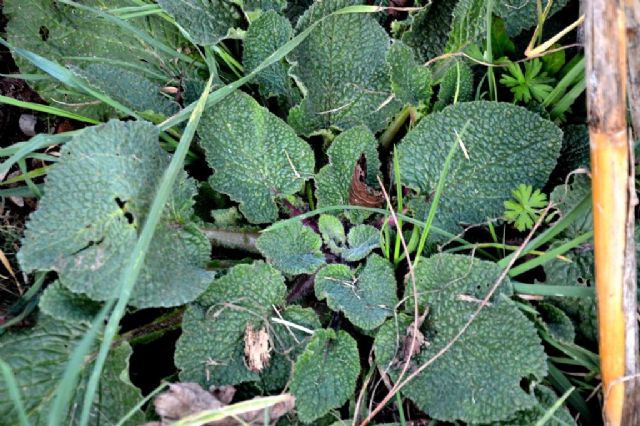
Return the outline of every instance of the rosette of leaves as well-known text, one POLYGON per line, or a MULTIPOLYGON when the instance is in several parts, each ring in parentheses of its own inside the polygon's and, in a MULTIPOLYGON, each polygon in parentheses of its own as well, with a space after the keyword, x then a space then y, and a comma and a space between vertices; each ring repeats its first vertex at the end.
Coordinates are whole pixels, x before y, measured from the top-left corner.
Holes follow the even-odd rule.
POLYGON ((521 183, 543 188, 555 164, 562 144, 562 132, 556 125, 525 109, 511 104, 481 101, 455 104, 425 117, 401 141, 398 148, 400 170, 403 184, 417 191, 429 200, 433 195, 447 156, 453 144, 459 145, 450 164, 436 218, 437 226, 456 233, 460 224, 474 224, 502 215, 504 209, 503 202, 510 198, 512 189, 521 183))
MULTIPOLYGON (((72 305, 67 305, 64 310, 75 312, 67 315, 72 321, 65 321, 42 314, 38 316, 36 325, 30 329, 18 330, 3 334, 0 338, 0 358, 9 365, 15 375, 30 425, 46 425, 52 405, 57 393, 57 388, 68 364, 70 349, 78 345, 89 328, 89 322, 75 320, 84 316, 83 308, 78 310, 72 305)), ((142 399, 141 393, 129 380, 128 374, 129 360, 132 350, 128 343, 123 342, 111 349, 106 360, 91 411, 89 425, 96 426, 107 424, 115 424, 142 399)), ((83 405, 84 392, 86 382, 93 366, 94 357, 87 357, 81 368, 78 385, 73 393, 66 418, 79 420, 83 405)), ((20 424, 19 418, 9 394, 9 387, 3 382, 0 388, 0 411, 2 415, 0 423, 4 425, 20 424)), ((130 421, 140 425, 144 420, 144 414, 137 409, 130 421)), ((98 349, 98 342, 94 350, 98 349)))
POLYGON ((315 296, 320 300, 326 299, 328 305, 332 310, 344 312, 345 316, 355 325, 365 330, 371 330, 381 325, 387 317, 392 316, 398 300, 396 294, 396 282, 392 267, 387 260, 376 254, 368 256, 365 266, 356 274, 348 265, 338 264, 328 265, 319 271, 315 278, 315 296))
POLYGON ((385 55, 390 45, 390 37, 372 16, 357 13, 326 16, 340 9, 360 2, 349 0, 322 0, 314 3, 299 20, 296 26, 296 33, 300 33, 319 20, 325 18, 287 58, 293 63, 291 73, 301 87, 304 97, 301 103, 290 111, 288 120, 298 133, 308 135, 333 128, 345 130, 363 123, 375 132, 383 128, 399 107, 398 103, 388 99, 391 95, 385 55))
POLYGON ((261 106, 249 95, 237 91, 203 113, 198 131, 201 138, 200 144, 204 148, 209 165, 215 170, 209 181, 214 189, 230 196, 231 199, 240 203, 239 209, 250 223, 263 223, 274 222, 278 216, 276 200, 296 193, 301 189, 305 181, 313 175, 315 161, 312 150, 306 142, 298 137, 292 129, 280 119, 261 106))
MULTIPOLYGON (((157 113, 167 114, 177 106, 161 96, 159 89, 176 75, 180 75, 183 64, 172 60, 168 53, 147 42, 133 32, 104 19, 92 11, 50 0, 35 0, 27 3, 21 0, 6 0, 2 12, 8 17, 7 38, 12 45, 30 51, 59 64, 72 65, 80 73, 86 76, 94 88, 116 98, 134 110, 141 112, 149 109, 157 113), (126 90, 121 90, 123 83, 126 90)), ((75 88, 66 87, 62 91, 60 83, 50 76, 30 82, 42 98, 61 108, 99 119, 113 116, 114 110, 102 103, 96 103, 94 98, 75 88)), ((126 21, 140 32, 175 50, 179 49, 185 42, 176 27, 156 15, 130 19, 126 21)), ((16 54, 15 58, 22 74, 43 74, 32 64, 16 54)), ((82 7, 92 7, 101 12, 104 2, 97 0, 82 1, 82 7)), ((113 0, 108 3, 110 9, 131 6, 130 2, 125 0, 113 0)))
MULTIPOLYGON (((24 271, 51 270, 58 272, 60 283, 75 293, 83 293, 92 299, 102 301, 116 297, 120 275, 140 234, 158 182, 169 162, 168 154, 159 146, 157 128, 149 123, 111 121, 105 124, 85 129, 62 147, 60 161, 49 171, 39 209, 31 216, 26 228, 18 258, 24 271)), ((194 182, 183 172, 178 178, 171 198, 153 237, 142 271, 131 296, 130 304, 137 307, 177 306, 193 300, 207 288, 213 275, 204 268, 209 258, 210 246, 208 241, 191 220, 193 199, 196 192, 194 182)))
MULTIPOLYGON (((397 320, 389 320, 380 328, 375 341, 375 353, 378 366, 389 370, 392 378, 396 377, 405 362, 411 362, 409 372, 429 361, 430 365, 403 388, 402 392, 430 416, 443 421, 462 421, 472 423, 488 423, 512 419, 517 412, 533 408, 538 402, 533 392, 522 388, 521 383, 524 378, 539 381, 546 376, 546 357, 535 327, 509 298, 512 294, 512 288, 508 278, 498 286, 486 305, 456 342, 439 357, 432 360, 459 332, 478 309, 478 305, 495 286, 503 270, 493 263, 461 255, 440 254, 421 260, 415 270, 419 309, 421 313, 428 309, 428 314, 420 330, 423 343, 411 358, 408 354, 412 337, 406 331, 412 329, 413 318, 400 314, 397 320)), ((408 306, 407 311, 412 312, 412 306, 408 306)))

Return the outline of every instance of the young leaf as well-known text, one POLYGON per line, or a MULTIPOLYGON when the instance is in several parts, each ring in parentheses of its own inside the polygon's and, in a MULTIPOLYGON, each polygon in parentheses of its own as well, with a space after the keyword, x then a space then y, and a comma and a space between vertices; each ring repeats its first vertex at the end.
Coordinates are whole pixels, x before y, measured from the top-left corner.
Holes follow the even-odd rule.
MULTIPOLYGON (((85 294, 95 300, 107 300, 116 296, 121 270, 127 262, 147 214, 156 185, 169 161, 168 155, 159 146, 157 128, 149 123, 111 121, 106 124, 85 129, 63 147, 60 160, 49 173, 40 207, 30 218, 18 257, 24 271, 53 270, 59 272, 60 282, 72 291, 85 294)), ((143 272, 134 289, 129 303, 137 307, 174 306, 191 301, 206 289, 212 277, 204 268, 209 257, 210 245, 205 236, 190 222, 195 185, 183 172, 174 189, 173 197, 166 207, 163 220, 154 236, 143 267, 143 272)))
POLYGON ((291 387, 292 392, 296 398, 296 408, 300 420, 305 423, 310 423, 328 413, 331 409, 341 407, 355 391, 356 380, 360 372, 360 362, 356 341, 345 331, 336 332, 330 329, 323 329, 315 331, 314 336, 296 362, 291 387))
POLYGON ((524 74, 518 63, 508 63, 508 67, 509 74, 504 73, 499 82, 509 88, 514 95, 514 101, 529 103, 533 98, 538 102, 543 102, 549 95, 552 91, 553 87, 547 83, 555 81, 547 77, 546 72, 542 72, 542 62, 537 58, 524 63, 524 74))
POLYGON ((547 196, 538 189, 534 191, 531 185, 526 185, 522 184, 512 191, 514 199, 508 200, 504 202, 505 212, 505 217, 508 222, 514 224, 517 230, 521 232, 532 228, 534 224, 539 218, 540 211, 548 204, 547 196))
MULTIPOLYGON (((347 129, 360 124, 365 124, 374 132, 383 129, 399 106, 395 101, 388 102, 390 94, 387 69, 384 59, 390 43, 388 35, 372 16, 365 14, 346 14, 331 17, 321 23, 287 58, 295 64, 290 71, 303 87, 305 95, 302 103, 289 112, 289 122, 299 133, 307 135, 330 128, 347 129)), ((314 3, 300 19, 296 27, 296 33, 300 32, 319 19, 333 12, 356 2, 352 0, 324 0, 314 3)))
POLYGON ((464 148, 457 151, 451 165, 438 209, 437 222, 451 232, 458 232, 458 225, 462 223, 471 224, 482 222, 502 214, 504 200, 508 199, 515 185, 523 183, 538 187, 543 187, 555 165, 561 146, 562 132, 554 124, 523 108, 504 103, 477 101, 449 106, 440 112, 426 116, 400 143, 398 152, 403 184, 429 195, 435 190, 443 164, 452 142, 458 138, 464 148), (464 135, 459 134, 468 121, 468 128, 464 135))
POLYGON ((428 105, 432 94, 431 83, 431 73, 429 69, 416 62, 412 50, 408 47, 400 42, 395 42, 391 46, 387 53, 387 61, 390 71, 391 86, 397 100, 403 104, 403 106, 409 105, 414 106, 423 106, 428 105))
POLYGON ((242 15, 235 2, 226 0, 209 0, 205 2, 198 0, 158 0, 158 4, 170 15, 174 18, 179 25, 188 33, 190 37, 195 43, 205 45, 214 45, 230 35, 233 29, 239 27, 242 22, 242 15))
POLYGON ((86 322, 90 323, 98 313, 100 309, 100 304, 87 298, 86 296, 75 294, 65 288, 58 280, 47 287, 40 298, 38 305, 40 311, 58 320, 74 323, 86 322))
MULTIPOLYGON (((55 394, 56 387, 65 369, 69 356, 69 348, 76 346, 89 327, 86 323, 61 321, 45 315, 40 315, 34 328, 7 333, 0 337, 0 358, 9 364, 15 375, 22 391, 23 401, 31 423, 35 425, 43 425, 47 423, 51 403, 55 394)), ((112 350, 106 362, 98 396, 93 403, 91 425, 116 424, 120 418, 142 398, 140 391, 131 384, 128 377, 128 360, 133 350, 124 342, 112 350)), ((84 392, 84 383, 92 364, 92 358, 88 357, 86 363, 81 366, 83 379, 76 391, 67 419, 79 418, 84 392)), ((7 387, 3 382, 0 386, 0 411, 2 415, 2 424, 18 424, 16 413, 8 394, 7 387)), ((137 424, 144 422, 144 414, 138 410, 131 421, 137 424)))
MULTIPOLYGON (((433 418, 446 421, 460 421, 472 423, 486 423, 509 419, 518 411, 533 407, 537 402, 534 396, 521 388, 520 383, 523 378, 542 379, 546 374, 546 357, 535 327, 508 297, 512 294, 511 283, 506 279, 459 340, 427 368, 403 388, 403 393, 433 418)), ((418 366, 430 359, 451 341, 468 320, 503 271, 496 264, 461 255, 439 254, 419 262, 415 272, 421 313, 428 308, 428 315, 421 330, 427 343, 422 346, 420 353, 412 358, 412 365, 418 366)), ((406 361, 403 350, 410 341, 405 332, 412 322, 412 317, 400 315, 398 321, 388 320, 376 335, 375 352, 378 364, 384 368, 391 366, 392 378, 406 361)), ((407 306, 408 312, 414 308, 407 306)))
MULTIPOLYGON (((273 11, 268 11, 252 22, 245 36, 243 47, 243 63, 247 71, 251 71, 281 46, 290 40, 293 30, 288 20, 273 11)), ((291 79, 288 74, 289 65, 284 60, 272 65, 258 74, 255 79, 259 83, 260 93, 264 96, 290 95, 292 90, 291 79)))
MULTIPOLYGON (((349 204, 349 191, 355 167, 362 154, 365 155, 367 168, 366 172, 369 184, 375 184, 380 167, 377 149, 378 144, 371 132, 365 126, 358 126, 339 135, 332 143, 327 152, 329 163, 320 170, 315 178, 316 186, 317 207, 322 208, 328 206, 349 204)), ((362 213, 353 212, 350 217, 362 217, 362 213)))
POLYGON ((244 360, 244 337, 248 325, 257 330, 264 328, 273 305, 283 304, 286 289, 283 276, 271 266, 261 261, 257 261, 249 265, 244 264, 235 266, 225 275, 213 281, 209 288, 199 299, 188 306, 183 319, 183 333, 176 344, 175 364, 181 370, 180 379, 199 383, 203 386, 236 384, 260 379, 258 373, 249 369, 244 360))
POLYGON ((342 257, 347 261, 354 262, 365 258, 374 249, 379 248, 380 242, 380 231, 371 225, 358 225, 351 229, 347 237, 349 247, 342 252, 342 257))
POLYGON ((365 330, 371 330, 382 324, 386 318, 392 315, 398 302, 396 294, 396 282, 390 263, 379 255, 371 254, 361 272, 356 276, 348 266, 341 264, 334 264, 326 266, 318 272, 315 278, 315 293, 317 298, 321 300, 326 299, 329 307, 334 310, 344 312, 346 317, 355 325, 365 330))
POLYGON ((303 274, 311 274, 315 272, 325 263, 325 259, 321 249, 322 241, 319 235, 315 233, 312 229, 302 224, 302 222, 296 221, 286 226, 264 233, 257 239, 256 244, 259 251, 278 269, 285 273, 294 275, 303 274))
POLYGON ((340 220, 334 216, 325 214, 320 215, 318 223, 319 229, 323 238, 324 242, 334 254, 338 254, 342 252, 346 239, 344 227, 340 220))
POLYGON ((233 200, 240 202, 240 210, 251 223, 263 223, 272 222, 277 219, 277 208, 275 200, 298 192, 314 171, 314 155, 307 143, 296 136, 295 132, 285 123, 260 105, 248 95, 237 91, 204 112, 198 132, 209 164, 215 172, 210 181, 212 188, 229 195, 233 200))

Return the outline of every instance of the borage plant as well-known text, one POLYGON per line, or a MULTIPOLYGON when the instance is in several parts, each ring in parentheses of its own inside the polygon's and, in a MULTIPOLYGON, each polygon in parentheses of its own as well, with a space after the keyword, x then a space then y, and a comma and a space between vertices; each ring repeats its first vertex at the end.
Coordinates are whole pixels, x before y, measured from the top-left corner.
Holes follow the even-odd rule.
POLYGON ((563 130, 537 112, 507 102, 485 101, 473 80, 484 67, 458 53, 487 39, 486 22, 498 17, 511 37, 537 25, 536 1, 525 1, 515 10, 508 0, 439 1, 407 12, 343 0, 308 2, 144 1, 5 0, 3 13, 8 17, 7 41, 24 77, 51 106, 2 101, 75 120, 77 131, 41 136, 2 149, 2 173, 36 158, 48 164, 23 177, 34 194, 44 193, 26 228, 18 258, 22 270, 49 284, 39 296, 37 286, 14 306, 38 307, 32 328, 10 328, 0 339, 4 383, 0 390, 0 424, 138 424, 150 419, 187 424, 299 424, 360 424, 432 419, 467 424, 532 424, 548 418, 555 424, 574 424, 569 408, 589 418, 588 394, 598 367, 593 352, 593 314, 588 192, 582 180, 555 188, 548 208, 537 198, 513 219, 520 230, 532 229, 526 240, 499 241, 494 226, 514 188, 543 188, 571 170, 556 162, 562 150, 581 148, 585 138, 563 138, 563 130), (163 387, 145 397, 130 379, 132 352, 156 338, 166 339, 177 370, 146 415, 140 408, 163 387), (130 330, 137 315, 151 315, 152 323, 130 330), (176 342, 163 333, 178 324, 182 331, 176 342), (542 220, 552 207, 557 214, 552 225, 542 220), (573 380, 565 372, 586 373, 586 380, 573 380), (44 186, 30 179, 46 173, 44 186), (387 31, 394 19, 395 39, 387 31))

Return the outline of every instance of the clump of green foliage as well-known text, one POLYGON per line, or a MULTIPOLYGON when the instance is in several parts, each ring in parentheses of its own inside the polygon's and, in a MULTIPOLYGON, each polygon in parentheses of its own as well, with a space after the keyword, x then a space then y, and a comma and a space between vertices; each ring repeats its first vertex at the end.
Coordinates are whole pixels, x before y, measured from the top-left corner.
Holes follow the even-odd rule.
MULTIPOLYGON (((577 343, 593 340, 591 277, 580 267, 591 262, 589 227, 581 226, 590 205, 581 185, 559 186, 551 196, 560 219, 543 225, 518 255, 531 254, 513 265, 514 246, 498 239, 494 224, 501 218, 520 231, 531 230, 548 201, 539 189, 549 185, 561 153, 584 143, 584 139, 563 137, 562 121, 567 119, 584 81, 582 57, 526 60, 521 69, 513 40, 539 26, 536 1, 443 0, 404 14, 350 0, 230 2, 119 0, 115 1, 5 0, 3 9, 9 20, 5 45, 11 47, 22 74, 49 104, 45 111, 88 125, 63 135, 41 135, 1 152, 0 174, 47 146, 63 145, 40 188, 27 178, 27 186, 43 193, 27 225, 18 257, 23 272, 57 276, 33 304, 34 328, 4 329, 1 337, 0 424, 112 424, 144 422, 141 391, 130 381, 129 358, 141 336, 119 331, 125 313, 160 307, 167 316, 180 318, 181 335, 175 343, 175 381, 196 383, 205 389, 235 386, 243 399, 291 391, 297 404, 278 424, 325 424, 377 414, 374 421, 406 422, 405 407, 412 417, 464 424, 533 424, 546 417, 554 424, 575 424, 569 410, 590 417, 586 400, 597 372, 596 355, 577 343), (379 380, 398 385, 397 406, 368 411, 387 395, 379 380), (250 337, 258 330, 268 342, 256 363, 250 337), (471 225, 488 230, 491 241, 464 234, 471 225), (533 284, 529 272, 543 264, 547 281, 533 284), (515 297, 522 294, 556 297, 541 303, 515 297), (585 381, 564 373, 577 369, 585 373, 585 381)), ((149 340, 163 335, 152 325, 149 340)), ((554 13, 568 2, 555 1, 554 13)))

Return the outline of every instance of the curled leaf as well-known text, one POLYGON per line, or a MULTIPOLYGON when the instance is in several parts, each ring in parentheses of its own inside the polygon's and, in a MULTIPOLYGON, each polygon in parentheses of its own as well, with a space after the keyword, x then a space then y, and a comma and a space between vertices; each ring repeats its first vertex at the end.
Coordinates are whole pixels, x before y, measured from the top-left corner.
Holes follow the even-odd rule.
POLYGON ((370 187, 366 182, 367 175, 366 170, 366 158, 363 153, 355 166, 349 190, 349 204, 366 207, 381 207, 384 201, 384 198, 382 192, 370 187))

